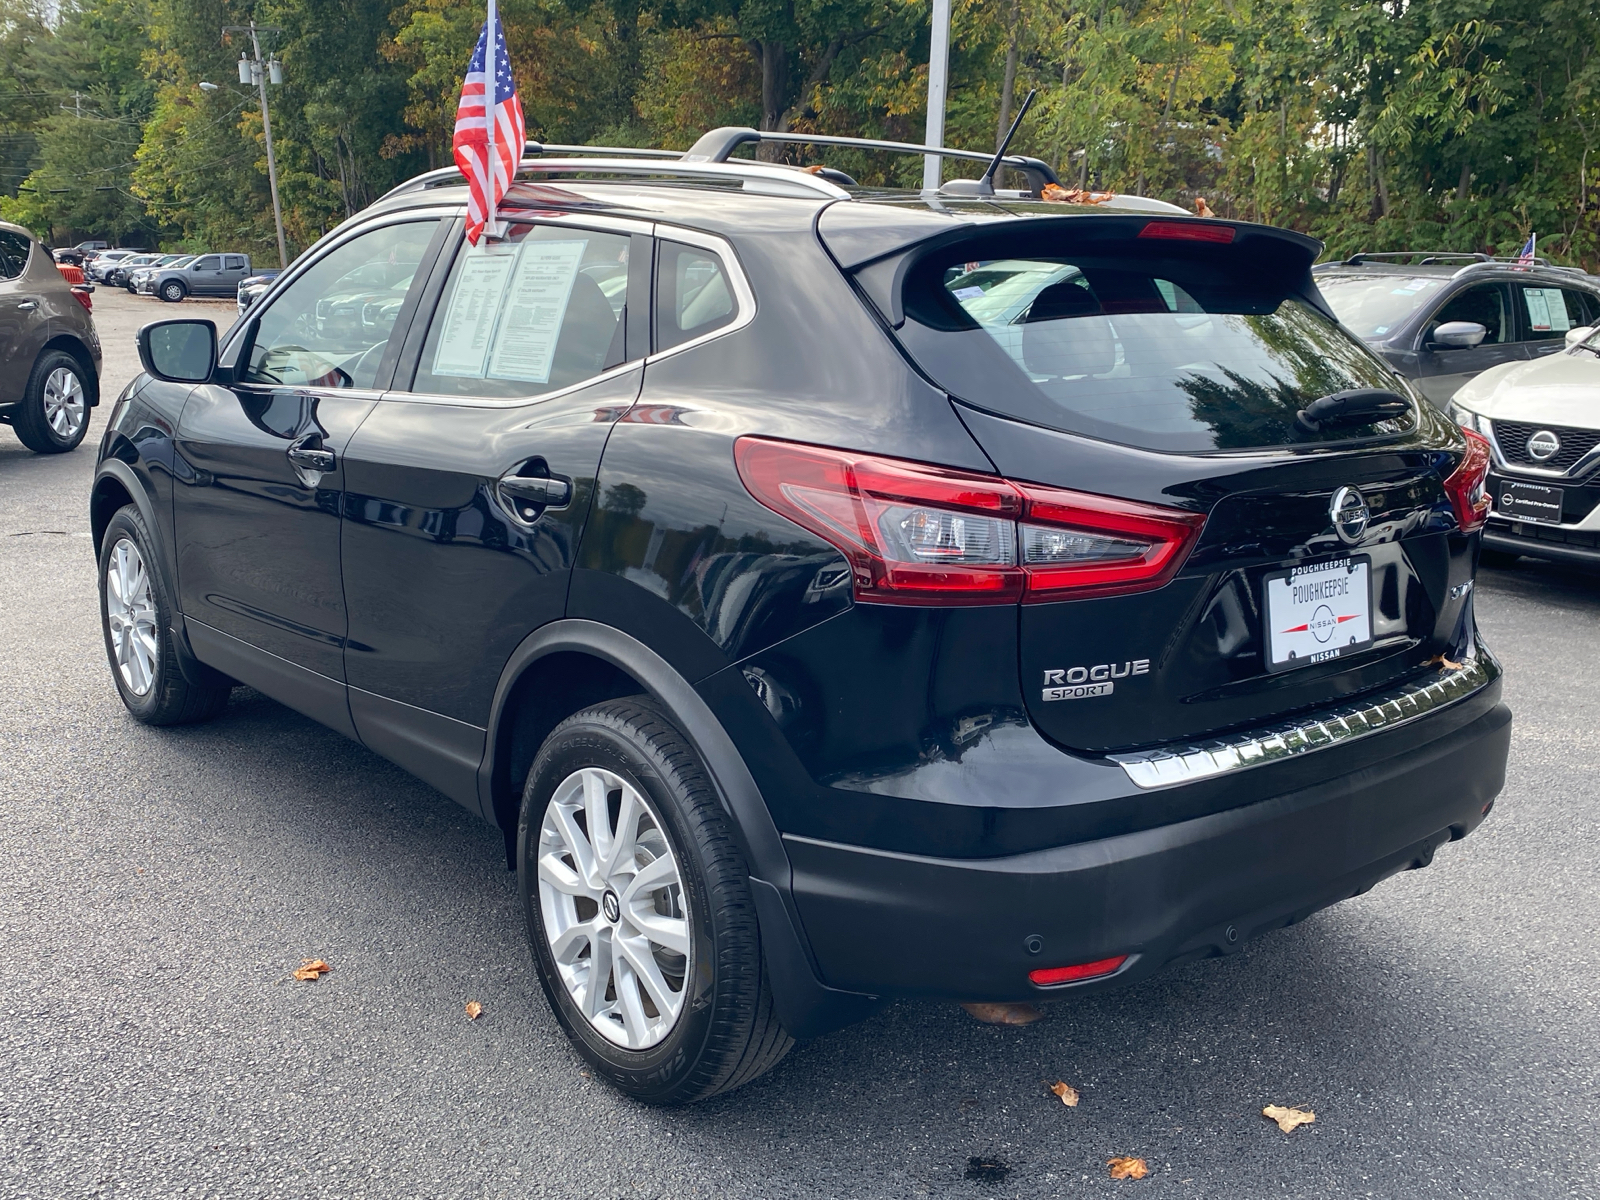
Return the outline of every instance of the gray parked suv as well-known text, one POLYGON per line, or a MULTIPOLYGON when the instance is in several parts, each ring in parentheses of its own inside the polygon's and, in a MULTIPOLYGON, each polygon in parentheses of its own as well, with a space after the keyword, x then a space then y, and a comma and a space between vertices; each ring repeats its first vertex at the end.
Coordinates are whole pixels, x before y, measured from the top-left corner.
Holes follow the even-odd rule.
POLYGON ((0 422, 9 423, 25 446, 39 453, 58 453, 73 449, 82 442, 88 425, 89 409, 97 404, 101 349, 91 316, 58 269, 51 253, 20 226, 0 222, 0 422))
POLYGON ((155 295, 168 302, 178 302, 190 295, 235 297, 239 282, 253 274, 248 255, 230 254, 201 254, 183 265, 165 269, 150 277, 147 284, 142 279, 138 290, 155 295))
POLYGON ((1600 323, 1600 281, 1575 268, 1552 267, 1542 258, 1528 264, 1475 253, 1427 252, 1361 253, 1339 262, 1319 264, 1312 271, 1319 290, 1342 322, 1441 410, 1461 386, 1484 370, 1503 363, 1532 360, 1562 349, 1567 330, 1600 323))

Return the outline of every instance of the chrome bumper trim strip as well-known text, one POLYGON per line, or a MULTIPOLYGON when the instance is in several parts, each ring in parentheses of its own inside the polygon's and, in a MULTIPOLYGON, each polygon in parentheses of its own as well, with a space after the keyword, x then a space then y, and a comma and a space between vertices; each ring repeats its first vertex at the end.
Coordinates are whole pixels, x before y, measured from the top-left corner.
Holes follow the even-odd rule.
POLYGON ((1371 700, 1253 734, 1134 753, 1109 755, 1141 790, 1181 784, 1304 754, 1401 725, 1466 698, 1497 678, 1501 672, 1491 656, 1481 650, 1460 667, 1444 667, 1435 679, 1409 684, 1371 700))

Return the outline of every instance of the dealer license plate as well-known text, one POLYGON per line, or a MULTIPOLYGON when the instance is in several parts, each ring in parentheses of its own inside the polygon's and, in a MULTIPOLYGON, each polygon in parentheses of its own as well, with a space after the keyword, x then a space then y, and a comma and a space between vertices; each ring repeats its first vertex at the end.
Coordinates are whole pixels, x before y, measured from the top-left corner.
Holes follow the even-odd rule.
POLYGON ((1507 481, 1502 485, 1496 507, 1496 515, 1516 520, 1542 524, 1560 524, 1564 497, 1562 488, 1507 481))
POLYGON ((1370 559, 1362 555, 1298 567, 1266 577, 1267 668, 1276 671, 1304 666, 1357 652, 1372 644, 1370 559))

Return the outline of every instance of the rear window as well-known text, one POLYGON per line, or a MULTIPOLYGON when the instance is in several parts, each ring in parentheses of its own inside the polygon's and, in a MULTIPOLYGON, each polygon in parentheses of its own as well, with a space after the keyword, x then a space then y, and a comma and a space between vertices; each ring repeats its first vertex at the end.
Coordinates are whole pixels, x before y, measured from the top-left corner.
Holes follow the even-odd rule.
POLYGON ((908 273, 903 296, 907 318, 898 335, 913 358, 951 394, 985 409, 1046 427, 1154 450, 1189 453, 1269 447, 1397 433, 1411 427, 1413 417, 1308 433, 1296 426, 1297 412, 1319 397, 1354 388, 1403 389, 1383 363, 1281 280, 1275 282, 1254 266, 1229 265, 1227 249, 1151 250, 1132 244, 1126 254, 1108 254, 1103 243, 1095 254, 962 260, 951 252, 927 258, 908 273))

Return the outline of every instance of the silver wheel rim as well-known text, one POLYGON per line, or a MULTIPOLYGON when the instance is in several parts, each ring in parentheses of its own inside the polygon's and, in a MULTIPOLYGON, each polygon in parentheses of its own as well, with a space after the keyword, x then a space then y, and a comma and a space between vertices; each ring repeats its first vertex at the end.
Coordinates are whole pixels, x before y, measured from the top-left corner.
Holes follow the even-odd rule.
POLYGON ((148 571, 137 546, 127 537, 116 542, 107 561, 104 583, 107 617, 114 658, 124 686, 133 695, 142 697, 150 692, 159 658, 156 611, 148 571))
POLYGON ((681 874, 657 814, 636 788, 609 771, 589 766, 570 774, 554 791, 541 823, 537 857, 539 901, 546 943, 566 993, 594 1029, 611 1042, 631 1050, 647 1050, 668 1036, 682 1011, 691 953, 681 874))
POLYGON ((82 386, 76 374, 67 367, 59 367, 49 373, 45 383, 43 399, 45 417, 55 435, 62 440, 69 440, 76 436, 86 419, 87 407, 82 386))

